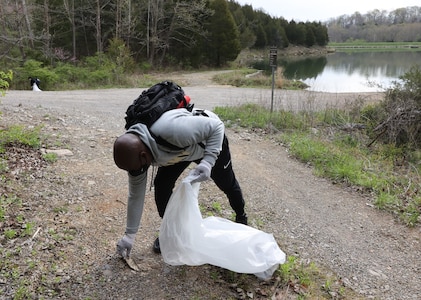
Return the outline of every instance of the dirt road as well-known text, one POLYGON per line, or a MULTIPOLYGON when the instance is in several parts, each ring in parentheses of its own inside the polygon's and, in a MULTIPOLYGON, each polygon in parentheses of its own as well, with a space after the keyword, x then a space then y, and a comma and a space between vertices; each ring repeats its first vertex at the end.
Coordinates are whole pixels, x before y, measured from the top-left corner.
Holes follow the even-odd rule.
MULTIPOLYGON (((311 110, 318 109, 323 109, 327 107, 340 107, 358 98, 366 102, 376 101, 380 96, 376 93, 364 93, 357 95, 353 93, 325 93, 306 91, 280 90, 274 91, 272 103, 272 93, 271 89, 248 88, 237 88, 229 86, 216 85, 202 80, 204 85, 200 86, 182 86, 186 93, 190 96, 197 107, 207 109, 211 109, 216 106, 234 105, 238 105, 242 103, 258 103, 270 108, 272 104, 274 109, 302 110, 303 109, 311 110)), ((63 109, 75 109, 82 102, 84 105, 84 111, 89 112, 107 113, 114 114, 117 112, 124 115, 125 109, 139 94, 144 88, 134 89, 79 90, 62 92, 48 91, 41 92, 23 91, 9 91, 4 99, 6 103, 15 99, 20 99, 20 102, 36 104, 63 109)))
MULTIPOLYGON (((161 258, 151 252, 151 245, 159 229, 160 221, 155 209, 152 191, 148 192, 142 227, 136 239, 136 247, 133 254, 142 267, 142 272, 135 273, 127 269, 114 254, 116 240, 123 234, 125 218, 126 175, 113 165, 111 149, 114 138, 123 132, 124 110, 139 93, 140 89, 113 89, 108 90, 55 92, 9 91, 1 104, 5 120, 15 119, 21 123, 47 124, 45 129, 65 141, 64 146, 72 151, 73 155, 60 158, 55 166, 65 178, 62 195, 56 195, 56 205, 68 205, 67 213, 60 217, 78 231, 73 244, 65 246, 66 259, 58 260, 59 268, 70 277, 60 285, 61 293, 75 299, 191 299, 225 299, 237 294, 230 289, 211 280, 213 270, 210 266, 192 267, 166 267, 161 258)), ((396 222, 393 217, 374 208, 369 197, 333 184, 312 174, 312 169, 290 158, 287 149, 267 138, 239 129, 227 129, 233 154, 233 164, 246 199, 250 225, 273 234, 286 254, 315 262, 340 276, 344 284, 357 292, 363 298, 388 299, 421 299, 421 232, 419 227, 408 228, 396 222)), ((192 98, 196 106, 210 109, 221 102, 231 105, 247 102, 270 103, 271 90, 243 89, 214 85, 209 81, 201 80, 201 86, 187 85, 184 89, 192 98)), ((287 91, 280 91, 275 94, 276 107, 296 109, 339 104, 354 99, 356 95, 323 94, 287 91)), ((212 183, 202 184, 201 204, 211 206, 214 201, 223 205, 222 216, 232 218, 228 203, 212 183)), ((363 95, 364 99, 371 101, 371 95, 363 95)), ((259 286, 257 278, 254 287, 259 286)), ((258 299, 268 299, 260 295, 258 299)))

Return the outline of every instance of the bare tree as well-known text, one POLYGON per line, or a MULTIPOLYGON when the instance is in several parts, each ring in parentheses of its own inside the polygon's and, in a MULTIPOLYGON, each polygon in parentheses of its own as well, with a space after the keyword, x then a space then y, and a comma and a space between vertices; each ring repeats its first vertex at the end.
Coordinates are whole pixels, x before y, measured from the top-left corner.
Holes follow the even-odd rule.
POLYGON ((123 0, 116 0, 115 15, 115 38, 120 38, 121 34, 122 13, 122 4, 123 0))
POLYGON ((100 0, 96 0, 96 27, 95 25, 96 32, 96 36, 97 52, 103 52, 102 34, 101 25, 101 5, 100 0))
POLYGON ((330 41, 341 42, 351 39, 362 39, 371 42, 394 42, 410 42, 419 40, 419 26, 421 19, 421 7, 413 6, 414 7, 400 8, 392 11, 388 13, 384 10, 381 11, 376 9, 363 15, 357 12, 350 16, 344 15, 329 20, 327 24, 329 31, 329 35, 330 41))
POLYGON ((63 4, 65 11, 66 16, 71 26, 72 32, 72 49, 73 57, 75 60, 76 56, 76 32, 75 15, 75 11, 74 0, 63 0, 63 4))
POLYGON ((27 57, 26 56, 25 47, 28 45, 24 42, 27 40, 27 31, 25 30, 27 27, 25 29, 24 22, 24 15, 22 14, 22 10, 21 3, 18 2, 20 1, 16 1, 15 4, 16 24, 16 28, 18 35, 18 46, 23 60, 27 57))
POLYGON ((148 38, 148 46, 149 60, 151 64, 153 64, 155 57, 156 52, 162 47, 159 40, 158 25, 161 19, 163 21, 163 0, 156 0, 154 1, 148 0, 148 30, 147 34, 148 38))
POLYGON ((51 49, 51 37, 50 30, 51 20, 49 12, 49 0, 44 0, 44 7, 43 5, 44 13, 44 33, 47 49, 51 49))
POLYGON ((32 48, 34 48, 34 32, 33 34, 30 18, 30 14, 29 16, 26 0, 21 0, 22 4, 22 11, 26 25, 26 27, 28 34, 29 43, 32 48))
POLYGON ((208 9, 205 2, 201 0, 191 1, 175 1, 172 3, 165 2, 161 0, 149 1, 149 28, 148 32, 149 48, 149 60, 152 65, 158 57, 160 63, 162 62, 171 44, 174 43, 186 46, 194 42, 194 37, 207 35, 201 22, 212 14, 212 10, 208 9), (170 9, 165 9, 166 6, 170 9))

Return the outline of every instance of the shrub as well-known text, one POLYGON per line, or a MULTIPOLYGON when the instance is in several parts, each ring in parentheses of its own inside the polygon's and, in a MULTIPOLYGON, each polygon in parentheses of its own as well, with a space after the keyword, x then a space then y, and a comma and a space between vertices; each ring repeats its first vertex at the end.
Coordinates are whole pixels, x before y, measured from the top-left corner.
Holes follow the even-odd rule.
POLYGON ((89 78, 89 73, 85 68, 81 68, 69 63, 59 63, 54 70, 58 77, 65 79, 61 82, 72 83, 76 83, 83 82, 89 78))
POLYGON ((13 75, 12 71, 9 70, 7 73, 2 71, 0 71, 0 96, 4 96, 5 90, 7 90, 9 86, 9 81, 11 81, 13 77, 13 75))
POLYGON ((384 118, 380 122, 373 130, 377 135, 376 139, 381 139, 386 143, 392 143, 399 147, 419 148, 421 144, 421 70, 419 66, 415 66, 393 83, 392 87, 386 90, 385 99, 382 105, 384 112, 384 118))
POLYGON ((107 48, 106 55, 111 61, 115 61, 118 68, 121 68, 121 72, 132 72, 135 68, 136 63, 131 55, 130 50, 125 44, 123 40, 116 38, 112 38, 114 39, 109 40, 109 47, 107 48))
POLYGON ((48 67, 44 67, 42 62, 30 59, 26 61, 22 67, 16 68, 16 84, 14 84, 14 88, 28 89, 30 87, 28 77, 36 77, 40 79, 41 83, 41 89, 49 89, 57 83, 59 79, 58 75, 48 67))
POLYGON ((89 75, 86 79, 86 83, 91 86, 106 86, 112 83, 114 85, 125 84, 126 77, 125 75, 124 68, 120 65, 118 65, 118 61, 116 61, 116 58, 112 58, 102 53, 98 53, 96 56, 86 57, 81 66, 85 68, 89 75))

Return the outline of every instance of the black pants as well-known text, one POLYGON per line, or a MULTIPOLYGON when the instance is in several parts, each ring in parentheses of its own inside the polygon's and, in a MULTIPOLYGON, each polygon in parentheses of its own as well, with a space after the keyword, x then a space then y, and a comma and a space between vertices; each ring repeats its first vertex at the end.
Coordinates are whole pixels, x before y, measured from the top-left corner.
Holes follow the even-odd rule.
MULTIPOLYGON (((224 136, 222 149, 214 166, 211 171, 211 177, 220 190, 224 192, 226 195, 232 208, 238 217, 244 215, 244 208, 245 204, 240 186, 236 178, 232 167, 231 156, 228 143, 228 139, 224 136)), ((187 161, 184 161, 173 165, 163 167, 159 167, 154 181, 155 193, 155 201, 160 217, 162 218, 176 182, 181 173, 188 167, 191 162, 187 161)))

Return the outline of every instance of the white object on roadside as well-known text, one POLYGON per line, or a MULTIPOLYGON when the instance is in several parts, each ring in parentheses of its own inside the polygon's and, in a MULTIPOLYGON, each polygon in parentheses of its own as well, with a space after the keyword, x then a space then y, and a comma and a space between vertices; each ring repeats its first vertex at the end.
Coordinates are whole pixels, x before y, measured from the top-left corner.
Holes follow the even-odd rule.
POLYGON ((39 92, 43 90, 39 89, 38 85, 35 83, 32 85, 33 91, 39 92))
POLYGON ((239 273, 253 274, 262 279, 270 278, 279 265, 285 262, 285 253, 280 250, 272 234, 267 233, 245 225, 236 223, 223 218, 213 217, 202 218, 198 204, 198 196, 200 183, 191 184, 192 177, 188 176, 179 184, 171 197, 166 209, 161 226, 159 238, 161 251, 164 261, 171 265, 196 265, 209 264, 221 267, 239 273))

